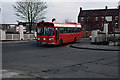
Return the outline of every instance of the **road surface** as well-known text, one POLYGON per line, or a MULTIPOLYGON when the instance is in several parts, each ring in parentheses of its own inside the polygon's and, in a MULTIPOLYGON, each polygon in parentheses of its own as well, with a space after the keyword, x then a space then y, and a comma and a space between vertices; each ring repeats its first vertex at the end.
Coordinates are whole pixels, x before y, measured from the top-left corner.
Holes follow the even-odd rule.
MULTIPOLYGON (((2 59, 3 73, 3 77, 7 77, 8 78, 12 77, 17 78, 25 77, 30 78, 37 78, 35 77, 44 78, 117 78, 118 76, 118 52, 116 51, 108 51, 96 50, 78 49, 72 48, 68 46, 71 44, 78 44, 76 43, 65 44, 65 45, 61 47, 57 46, 40 46, 38 47, 34 41, 29 41, 27 42, 22 42, 18 43, 10 42, 3 43, 2 50, 2 59)), ((85 40, 81 40, 81 43, 84 44, 88 41, 85 40)))

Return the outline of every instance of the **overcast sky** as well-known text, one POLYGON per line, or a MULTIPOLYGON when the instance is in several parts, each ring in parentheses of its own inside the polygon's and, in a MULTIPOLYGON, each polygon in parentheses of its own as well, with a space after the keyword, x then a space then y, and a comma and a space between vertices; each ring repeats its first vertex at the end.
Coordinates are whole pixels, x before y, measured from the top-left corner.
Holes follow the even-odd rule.
MULTIPOLYGON (((104 0, 105 1, 101 0, 100 1, 96 0, 98 1, 92 0, 86 0, 88 1, 82 0, 63 0, 65 1, 61 0, 43 0, 48 2, 47 3, 48 8, 46 10, 46 20, 44 21, 50 21, 53 19, 51 18, 56 18, 56 21, 59 22, 64 22, 65 19, 68 19, 73 22, 77 22, 77 18, 80 11, 80 7, 84 8, 83 9, 83 10, 96 9, 104 9, 106 5, 107 6, 109 7, 107 8, 117 8, 119 0, 106 0, 108 1, 104 0)), ((2 9, 2 21, 0 22, 8 24, 10 23, 11 24, 17 23, 16 20, 20 21, 22 20, 18 20, 18 19, 15 15, 14 16, 15 12, 12 6, 14 3, 15 5, 16 0, 12 0, 8 2, 8 0, 3 0, 5 1, 1 1, 2 5, 2 7, 0 4, 0 6, 2 9)), ((0 18, 1 20, 1 15, 0 18)))

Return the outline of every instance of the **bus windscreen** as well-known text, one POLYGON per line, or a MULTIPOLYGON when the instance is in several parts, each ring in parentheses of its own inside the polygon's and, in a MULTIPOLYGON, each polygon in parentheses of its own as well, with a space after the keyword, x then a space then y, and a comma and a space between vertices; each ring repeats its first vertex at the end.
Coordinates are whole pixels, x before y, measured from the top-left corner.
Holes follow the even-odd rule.
POLYGON ((53 36, 54 34, 54 28, 52 27, 38 27, 37 30, 37 34, 41 36, 42 35, 49 36, 53 36))

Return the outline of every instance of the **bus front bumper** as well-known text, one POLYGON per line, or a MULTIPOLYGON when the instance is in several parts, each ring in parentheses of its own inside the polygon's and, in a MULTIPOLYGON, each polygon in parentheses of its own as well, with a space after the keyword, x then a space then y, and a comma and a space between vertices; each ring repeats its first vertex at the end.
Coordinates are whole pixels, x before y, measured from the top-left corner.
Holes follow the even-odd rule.
POLYGON ((48 44, 46 45, 55 45, 55 43, 51 42, 53 43, 43 42, 38 42, 38 44, 44 45, 48 44))

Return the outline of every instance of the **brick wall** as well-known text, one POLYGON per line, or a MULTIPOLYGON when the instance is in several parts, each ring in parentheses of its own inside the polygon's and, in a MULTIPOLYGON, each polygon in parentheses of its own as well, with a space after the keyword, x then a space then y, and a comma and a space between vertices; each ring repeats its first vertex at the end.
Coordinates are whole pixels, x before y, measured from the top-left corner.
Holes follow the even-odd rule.
POLYGON ((89 38, 91 35, 91 31, 83 31, 82 34, 82 38, 89 38))

